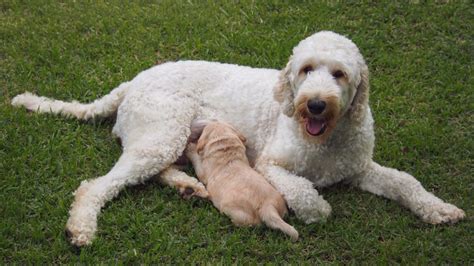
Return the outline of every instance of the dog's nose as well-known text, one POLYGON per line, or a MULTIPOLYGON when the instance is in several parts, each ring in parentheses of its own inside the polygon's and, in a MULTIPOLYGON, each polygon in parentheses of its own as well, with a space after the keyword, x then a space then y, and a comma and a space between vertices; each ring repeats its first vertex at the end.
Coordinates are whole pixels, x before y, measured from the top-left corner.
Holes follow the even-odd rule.
POLYGON ((324 110, 326 106, 326 103, 327 102, 316 99, 312 99, 307 102, 307 104, 308 110, 313 114, 318 115, 316 114, 321 114, 324 110))

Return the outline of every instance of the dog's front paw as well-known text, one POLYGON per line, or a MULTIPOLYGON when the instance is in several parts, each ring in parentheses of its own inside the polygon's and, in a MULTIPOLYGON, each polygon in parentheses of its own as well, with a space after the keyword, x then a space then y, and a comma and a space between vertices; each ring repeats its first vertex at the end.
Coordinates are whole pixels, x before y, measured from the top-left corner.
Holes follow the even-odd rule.
POLYGON ((331 213, 332 209, 329 203, 320 196, 316 190, 315 190, 310 193, 301 193, 297 199, 288 201, 288 205, 295 213, 297 217, 303 221, 308 224, 321 221, 325 222, 331 213))
POLYGON ((441 202, 426 206, 423 209, 423 214, 421 217, 423 221, 429 223, 434 224, 453 223, 457 222, 465 217, 465 212, 453 205, 448 203, 441 202))

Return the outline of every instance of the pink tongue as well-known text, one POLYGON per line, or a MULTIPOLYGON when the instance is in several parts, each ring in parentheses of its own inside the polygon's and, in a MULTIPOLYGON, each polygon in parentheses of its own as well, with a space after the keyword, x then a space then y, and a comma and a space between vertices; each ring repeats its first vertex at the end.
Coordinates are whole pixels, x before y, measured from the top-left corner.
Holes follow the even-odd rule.
POLYGON ((316 135, 320 132, 324 125, 324 122, 320 120, 310 119, 309 118, 306 124, 306 129, 310 135, 316 135))

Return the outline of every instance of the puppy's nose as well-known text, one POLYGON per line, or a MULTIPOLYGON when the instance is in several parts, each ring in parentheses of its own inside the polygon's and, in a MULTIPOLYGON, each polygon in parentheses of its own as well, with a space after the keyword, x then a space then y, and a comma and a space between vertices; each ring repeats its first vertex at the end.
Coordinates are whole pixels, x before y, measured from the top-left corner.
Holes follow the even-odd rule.
POLYGON ((327 102, 316 99, 312 99, 307 102, 307 104, 308 110, 313 114, 317 115, 322 113, 324 110, 326 106, 326 103, 327 102))

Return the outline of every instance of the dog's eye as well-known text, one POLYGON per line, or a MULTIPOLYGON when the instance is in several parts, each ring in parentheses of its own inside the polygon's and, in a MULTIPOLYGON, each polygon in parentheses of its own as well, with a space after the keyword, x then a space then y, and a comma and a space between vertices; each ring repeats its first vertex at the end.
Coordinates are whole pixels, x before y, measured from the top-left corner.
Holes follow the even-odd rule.
POLYGON ((345 76, 343 71, 339 70, 337 70, 333 72, 332 75, 335 79, 337 79, 341 78, 345 76))
POLYGON ((306 75, 313 71, 314 70, 312 66, 308 65, 309 66, 306 66, 303 68, 302 69, 300 72, 306 74, 306 75))

